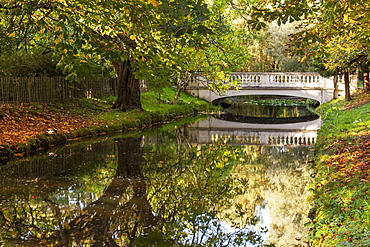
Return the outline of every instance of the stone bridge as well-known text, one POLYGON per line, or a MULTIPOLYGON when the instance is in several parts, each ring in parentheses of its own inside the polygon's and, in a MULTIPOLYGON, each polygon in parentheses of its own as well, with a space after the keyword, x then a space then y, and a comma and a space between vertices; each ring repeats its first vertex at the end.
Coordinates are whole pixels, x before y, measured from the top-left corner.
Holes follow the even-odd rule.
POLYGON ((205 120, 187 126, 186 129, 191 142, 202 144, 206 144, 219 141, 232 145, 275 145, 298 146, 311 146, 316 142, 317 132, 321 125, 321 119, 317 119, 312 121, 299 123, 281 124, 256 124, 232 122, 218 119, 212 117, 205 120))
MULTIPOLYGON (((326 78, 321 76, 317 73, 305 72, 273 73, 251 72, 235 72, 230 75, 230 79, 227 83, 234 80, 238 80, 241 82, 239 90, 231 89, 226 92, 221 94, 217 92, 210 90, 207 85, 212 82, 198 74, 194 77, 187 87, 186 91, 192 95, 206 100, 212 102, 218 99, 236 96, 249 95, 276 95, 302 97, 317 100, 320 104, 325 103, 344 94, 344 80, 343 76, 338 76, 338 83, 337 87, 334 87, 333 78, 326 78)), ((351 91, 357 90, 357 81, 353 78, 351 78, 351 91)))

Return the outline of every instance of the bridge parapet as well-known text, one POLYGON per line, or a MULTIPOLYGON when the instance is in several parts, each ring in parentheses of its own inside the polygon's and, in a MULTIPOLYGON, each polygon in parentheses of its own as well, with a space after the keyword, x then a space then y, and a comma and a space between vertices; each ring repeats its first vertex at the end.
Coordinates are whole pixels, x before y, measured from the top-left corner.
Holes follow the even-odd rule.
POLYGON ((323 77, 316 73, 260 73, 253 73, 235 72, 230 75, 230 80, 241 80, 241 87, 268 87, 279 88, 281 87, 286 88, 318 88, 335 89, 331 79, 323 77))

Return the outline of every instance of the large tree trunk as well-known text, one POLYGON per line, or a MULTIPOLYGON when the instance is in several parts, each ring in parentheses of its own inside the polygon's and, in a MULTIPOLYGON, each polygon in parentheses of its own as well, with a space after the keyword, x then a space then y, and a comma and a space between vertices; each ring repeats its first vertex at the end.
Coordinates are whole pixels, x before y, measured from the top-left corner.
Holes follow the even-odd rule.
POLYGON ((129 60, 122 62, 112 62, 113 65, 116 72, 118 85, 118 97, 116 101, 113 106, 114 109, 119 108, 125 111, 134 109, 138 109, 142 110, 140 95, 140 82, 133 74, 133 69, 129 60))
POLYGON ((349 73, 347 70, 344 74, 345 91, 345 99, 346 101, 350 101, 351 100, 350 89, 350 84, 349 73))
POLYGON ((368 60, 366 60, 363 64, 361 68, 363 72, 364 78, 363 77, 364 82, 363 89, 369 91, 370 89, 370 61, 368 60))
POLYGON ((366 90, 370 90, 370 75, 369 68, 368 70, 364 72, 364 89, 366 90))
POLYGON ((337 99, 338 97, 338 71, 337 69, 334 75, 333 82, 334 86, 333 99, 337 99))

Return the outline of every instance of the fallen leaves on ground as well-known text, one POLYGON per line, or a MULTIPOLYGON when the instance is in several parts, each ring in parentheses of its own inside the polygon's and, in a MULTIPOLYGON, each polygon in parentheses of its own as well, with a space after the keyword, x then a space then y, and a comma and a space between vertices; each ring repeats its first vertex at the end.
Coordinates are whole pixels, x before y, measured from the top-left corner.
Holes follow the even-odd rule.
POLYGON ((334 176, 341 175, 344 180, 347 177, 351 177, 357 174, 361 178, 370 182, 370 132, 369 134, 358 139, 357 143, 349 143, 344 140, 338 140, 336 144, 337 148, 336 153, 330 156, 327 162, 330 167, 334 168, 334 176))
POLYGON ((349 110, 357 108, 370 102, 370 91, 365 92, 363 91, 358 91, 352 96, 352 100, 348 102, 345 106, 341 107, 341 110, 349 110))
POLYGON ((40 111, 40 105, 35 106, 31 105, 26 106, 7 106, 1 108, 0 117, 0 148, 7 145, 15 145, 18 143, 26 143, 29 139, 34 137, 39 134, 45 134, 48 130, 55 129, 60 133, 65 133, 86 127, 98 125, 99 123, 87 115, 83 114, 69 113, 70 112, 50 110, 45 104, 43 105, 40 111))

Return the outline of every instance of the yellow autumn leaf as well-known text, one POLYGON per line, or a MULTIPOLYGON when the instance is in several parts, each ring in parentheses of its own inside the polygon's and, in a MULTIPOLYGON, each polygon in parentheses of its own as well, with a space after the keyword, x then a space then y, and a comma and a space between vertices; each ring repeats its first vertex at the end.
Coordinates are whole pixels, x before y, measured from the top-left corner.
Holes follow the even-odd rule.
POLYGON ((154 0, 149 0, 148 3, 153 5, 154 7, 158 7, 159 3, 158 1, 154 0))
POLYGON ((299 62, 302 63, 306 60, 307 56, 305 55, 303 56, 300 58, 299 57, 299 62))
POLYGON ((87 61, 85 60, 80 60, 81 63, 87 63, 87 61))
POLYGON ((67 228, 67 230, 71 229, 70 225, 66 224, 64 224, 66 230, 67 228))

